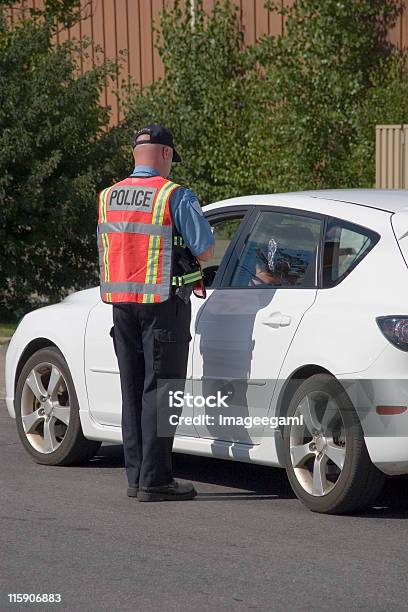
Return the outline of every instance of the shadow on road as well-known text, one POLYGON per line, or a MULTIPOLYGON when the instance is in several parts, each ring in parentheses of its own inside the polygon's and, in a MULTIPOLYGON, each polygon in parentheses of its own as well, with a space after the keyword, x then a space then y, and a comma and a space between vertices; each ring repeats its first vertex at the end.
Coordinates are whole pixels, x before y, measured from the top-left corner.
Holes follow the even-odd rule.
MULTIPOLYGON (((278 499, 290 499, 295 498, 284 470, 265 466, 180 454, 173 454, 174 476, 191 480, 199 484, 203 483, 212 485, 238 489, 238 491, 204 492, 200 493, 196 501, 246 500, 250 501, 278 499)), ((404 476, 387 480, 383 491, 372 508, 353 516, 364 518, 376 518, 401 519, 408 518, 408 476, 404 476)), ((82 467, 86 469, 94 467, 111 469, 115 467, 124 468, 123 449, 121 445, 103 445, 93 460, 82 467)))
POLYGON ((408 476, 401 476, 387 479, 383 490, 373 507, 359 514, 360 517, 369 518, 408 519, 408 476))
MULTIPOLYGON (((263 499, 276 498, 285 499, 294 497, 284 471, 279 469, 262 466, 196 456, 179 454, 173 454, 173 469, 175 477, 191 480, 197 483, 203 483, 226 487, 240 489, 236 492, 200 493, 199 498, 208 501, 227 499, 263 499)), ((124 468, 123 449, 121 445, 103 445, 92 460, 80 468, 124 468)))

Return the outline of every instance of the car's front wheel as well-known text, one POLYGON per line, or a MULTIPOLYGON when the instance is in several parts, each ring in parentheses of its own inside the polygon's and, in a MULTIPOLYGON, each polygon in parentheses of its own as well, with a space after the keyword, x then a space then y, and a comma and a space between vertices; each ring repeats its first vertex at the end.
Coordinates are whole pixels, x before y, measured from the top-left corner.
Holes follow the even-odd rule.
POLYGON ((49 347, 38 351, 29 358, 22 369, 16 385, 15 402, 16 419, 18 434, 26 450, 37 463, 48 465, 73 465, 88 461, 97 452, 101 442, 88 440, 83 436, 79 414, 79 406, 72 378, 67 364, 59 350, 54 347, 49 347))
POLYGON ((296 495, 312 511, 327 513, 345 513, 357 510, 372 503, 378 495, 384 482, 384 475, 371 463, 365 443, 362 428, 354 408, 348 396, 338 381, 332 377, 324 374, 317 374, 304 381, 298 388, 289 405, 287 416, 295 418, 285 426, 284 437, 286 469, 289 480, 296 495))

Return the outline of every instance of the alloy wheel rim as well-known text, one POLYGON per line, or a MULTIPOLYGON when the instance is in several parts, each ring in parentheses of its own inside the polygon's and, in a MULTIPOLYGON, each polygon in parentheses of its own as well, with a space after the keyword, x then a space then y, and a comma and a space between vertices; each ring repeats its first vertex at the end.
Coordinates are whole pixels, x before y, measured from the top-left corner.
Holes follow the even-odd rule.
POLYGON ((303 416, 303 424, 292 424, 289 435, 291 461, 294 473, 299 483, 307 493, 316 497, 321 497, 330 493, 336 485, 343 471, 347 448, 346 430, 342 416, 337 404, 329 393, 321 391, 315 391, 308 394, 301 400, 295 412, 294 416, 298 417, 303 416))
POLYGON ((70 417, 70 398, 67 383, 62 373, 55 364, 44 362, 35 366, 30 372, 25 381, 22 393, 21 408, 21 419, 24 432, 28 441, 35 450, 44 454, 49 454, 56 451, 62 443, 68 429, 70 417))

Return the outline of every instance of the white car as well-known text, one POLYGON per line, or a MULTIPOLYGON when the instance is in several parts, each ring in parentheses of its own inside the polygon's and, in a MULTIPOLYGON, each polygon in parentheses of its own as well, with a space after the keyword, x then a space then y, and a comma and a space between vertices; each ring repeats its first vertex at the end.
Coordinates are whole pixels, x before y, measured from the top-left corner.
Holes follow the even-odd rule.
MULTIPOLYGON (((239 197, 209 205, 204 210, 216 237, 216 257, 205 269, 207 296, 205 301, 192 296, 192 319, 187 388, 194 396, 207 387, 240 383, 231 415, 244 417, 227 424, 203 417, 216 415, 217 409, 193 402, 184 407, 173 448, 178 452, 284 467, 296 495, 313 511, 332 513, 350 512, 375 501, 386 475, 408 474, 408 191, 356 189, 317 191, 239 197)), ((60 303, 33 311, 24 317, 11 340, 6 357, 7 410, 15 420, 22 443, 34 460, 45 465, 65 465, 86 461, 94 455, 102 441, 121 442, 121 399, 118 367, 111 336, 112 307, 100 301, 99 287, 74 293, 60 303)))

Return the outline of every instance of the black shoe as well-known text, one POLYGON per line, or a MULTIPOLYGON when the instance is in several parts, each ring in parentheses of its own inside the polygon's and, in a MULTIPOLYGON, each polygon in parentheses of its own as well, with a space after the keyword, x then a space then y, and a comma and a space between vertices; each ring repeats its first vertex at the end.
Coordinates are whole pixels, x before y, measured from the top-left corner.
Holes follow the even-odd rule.
POLYGON ((129 484, 127 490, 127 496, 130 497, 137 497, 138 492, 139 490, 139 486, 134 484, 129 484))
POLYGON ((168 485, 156 487, 140 487, 137 495, 138 501, 143 502, 168 501, 172 501, 191 500, 198 494, 192 483, 188 481, 178 480, 173 479, 168 485))

